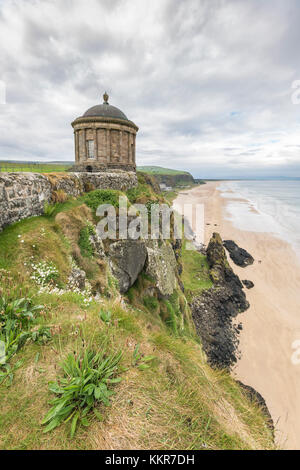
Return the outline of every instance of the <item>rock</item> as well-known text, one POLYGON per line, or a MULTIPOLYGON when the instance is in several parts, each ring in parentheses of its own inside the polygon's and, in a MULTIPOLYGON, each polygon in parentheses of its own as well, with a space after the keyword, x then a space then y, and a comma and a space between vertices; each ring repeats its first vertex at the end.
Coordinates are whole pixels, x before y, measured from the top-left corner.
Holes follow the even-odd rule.
POLYGON ((160 240, 150 240, 145 243, 147 252, 146 272, 154 281, 159 294, 162 296, 167 296, 173 293, 177 283, 177 279, 176 275, 177 271, 177 264, 174 252, 171 245, 168 242, 160 240))
POLYGON ((241 281, 231 268, 227 260, 225 251, 219 234, 214 233, 207 248, 207 258, 210 269, 210 275, 214 284, 213 288, 206 290, 199 296, 193 298, 191 304, 192 315, 196 328, 197 332, 201 338, 204 350, 207 355, 208 361, 214 367, 229 369, 237 361, 238 347, 238 334, 241 328, 236 328, 233 324, 233 320, 239 313, 244 311, 249 308, 241 281))
POLYGON ((89 239, 93 250, 94 256, 103 259, 106 257, 103 242, 102 240, 97 233, 96 231, 95 233, 90 235, 89 239))
POLYGON ((77 288, 81 290, 81 291, 85 290, 85 285, 86 275, 84 271, 79 269, 80 268, 72 268, 72 270, 69 276, 68 283, 68 289, 73 290, 71 289, 77 288))
POLYGON ((254 258, 244 249, 239 247, 234 241, 230 240, 225 240, 223 243, 225 247, 228 251, 230 255, 230 257, 237 266, 244 267, 253 264, 254 260, 254 258))
POLYGON ((275 429, 273 420, 269 410, 265 401, 265 400, 260 393, 256 391, 253 387, 246 385, 239 381, 236 381, 240 386, 246 394, 248 398, 250 401, 255 402, 260 406, 267 419, 267 424, 272 432, 274 438, 275 429))
POLYGON ((43 214, 45 202, 49 202, 51 198, 51 184, 45 176, 39 174, 27 173, 0 173, 0 231, 6 226, 25 218, 43 214))
POLYGON ((131 240, 121 240, 111 244, 109 248, 108 255, 109 264, 113 274, 119 282, 119 289, 121 293, 125 293, 133 285, 141 271, 143 270, 146 261, 147 251, 144 242, 137 240, 131 240))
POLYGON ((242 284, 248 289, 250 289, 254 287, 254 283, 252 281, 248 280, 242 280, 242 284))

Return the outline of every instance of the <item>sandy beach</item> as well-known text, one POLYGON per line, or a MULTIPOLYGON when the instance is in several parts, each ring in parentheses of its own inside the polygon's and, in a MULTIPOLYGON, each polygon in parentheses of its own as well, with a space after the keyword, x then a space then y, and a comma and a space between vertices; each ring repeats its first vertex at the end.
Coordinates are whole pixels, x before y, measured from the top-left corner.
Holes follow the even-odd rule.
POLYGON ((240 335, 240 345, 241 357, 233 371, 233 375, 244 383, 255 388, 265 399, 276 426, 276 442, 279 447, 285 449, 300 449, 300 365, 293 364, 291 357, 295 351, 292 347, 293 342, 300 339, 300 262, 292 248, 288 243, 267 233, 242 231, 234 227, 230 221, 226 220, 226 206, 229 199, 224 199, 217 189, 220 183, 210 182, 205 185, 180 192, 176 200, 176 204, 191 203, 203 203, 205 214, 205 241, 206 245, 213 231, 219 232, 223 239, 231 239, 251 253, 255 260, 254 264, 245 268, 238 267, 229 259, 230 264, 242 280, 248 279, 254 282, 255 288, 246 291, 247 298, 250 303, 250 309, 238 316, 237 320, 243 324, 243 329, 240 335))

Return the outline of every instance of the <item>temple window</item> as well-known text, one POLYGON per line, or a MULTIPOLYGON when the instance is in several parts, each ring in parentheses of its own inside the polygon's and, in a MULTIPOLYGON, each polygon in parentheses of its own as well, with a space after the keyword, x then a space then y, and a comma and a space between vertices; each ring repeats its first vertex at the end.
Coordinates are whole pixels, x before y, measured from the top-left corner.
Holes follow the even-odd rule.
POLYGON ((95 158, 94 145, 94 140, 88 140, 87 143, 87 154, 89 159, 93 159, 95 158))

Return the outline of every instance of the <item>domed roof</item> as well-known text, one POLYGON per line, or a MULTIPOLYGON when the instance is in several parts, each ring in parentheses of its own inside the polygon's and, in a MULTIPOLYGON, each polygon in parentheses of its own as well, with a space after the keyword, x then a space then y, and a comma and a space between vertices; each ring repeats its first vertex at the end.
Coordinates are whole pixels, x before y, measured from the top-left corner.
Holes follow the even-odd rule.
POLYGON ((106 92, 103 96, 104 100, 103 104, 94 106, 90 108, 85 112, 83 116, 86 117, 95 117, 95 116, 126 120, 128 121, 128 119, 124 113, 119 109, 117 107, 113 106, 108 103, 108 98, 109 98, 106 92))

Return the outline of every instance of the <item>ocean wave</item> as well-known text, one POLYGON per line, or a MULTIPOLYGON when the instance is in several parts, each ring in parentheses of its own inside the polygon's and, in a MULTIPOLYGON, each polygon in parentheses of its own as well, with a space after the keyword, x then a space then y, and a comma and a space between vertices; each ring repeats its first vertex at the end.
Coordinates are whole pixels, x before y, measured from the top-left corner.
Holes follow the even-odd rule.
POLYGON ((222 182, 218 188, 221 192, 222 197, 228 199, 227 209, 228 213, 227 218, 238 228, 242 230, 271 233, 276 236, 292 244, 297 253, 300 255, 300 181, 231 181, 229 182, 222 182))

